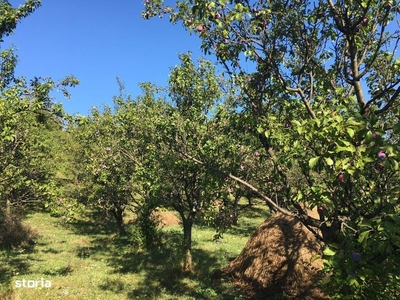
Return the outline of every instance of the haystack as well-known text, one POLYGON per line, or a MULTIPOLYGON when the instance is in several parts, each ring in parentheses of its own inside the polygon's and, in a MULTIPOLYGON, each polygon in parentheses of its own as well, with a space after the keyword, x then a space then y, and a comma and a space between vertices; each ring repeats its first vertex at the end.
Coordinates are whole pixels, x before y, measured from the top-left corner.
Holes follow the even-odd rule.
POLYGON ((181 224, 181 220, 174 214, 172 212, 166 211, 157 211, 155 214, 156 217, 159 221, 159 225, 163 227, 166 226, 176 226, 181 224))
MULTIPOLYGON (((161 227, 175 226, 180 225, 181 221, 173 212, 167 211, 156 210, 151 213, 151 218, 154 220, 158 227, 163 228, 161 227)), ((128 221, 128 223, 135 223, 137 222, 137 218, 135 217, 128 221)))
POLYGON ((250 238, 240 255, 222 270, 224 274, 230 277, 239 285, 251 294, 252 299, 272 299, 287 295, 289 299, 327 299, 317 286, 316 281, 318 280, 319 272, 322 268, 322 259, 315 260, 316 255, 321 253, 323 245, 316 239, 314 235, 295 218, 280 214, 276 214, 265 221, 250 238))

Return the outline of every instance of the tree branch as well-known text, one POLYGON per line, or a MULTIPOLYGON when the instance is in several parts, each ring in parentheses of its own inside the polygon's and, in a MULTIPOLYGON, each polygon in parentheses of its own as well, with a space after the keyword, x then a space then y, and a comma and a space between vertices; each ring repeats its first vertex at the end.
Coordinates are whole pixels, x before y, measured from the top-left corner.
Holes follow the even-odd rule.
POLYGON ((228 177, 241 184, 245 186, 261 197, 263 199, 276 210, 286 215, 290 216, 294 216, 296 215, 292 212, 283 208, 276 204, 273 200, 262 193, 259 190, 249 183, 231 174, 221 170, 218 168, 207 164, 186 153, 180 151, 179 153, 189 159, 197 163, 206 167, 206 168, 211 170, 228 177))

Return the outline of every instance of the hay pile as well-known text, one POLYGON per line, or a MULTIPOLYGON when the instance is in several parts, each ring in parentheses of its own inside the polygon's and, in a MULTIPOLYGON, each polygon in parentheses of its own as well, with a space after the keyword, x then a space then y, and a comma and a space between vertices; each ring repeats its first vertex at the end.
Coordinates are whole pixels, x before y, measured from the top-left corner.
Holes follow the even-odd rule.
POLYGON ((318 272, 322 267, 322 263, 321 259, 315 260, 312 259, 315 255, 320 254, 323 246, 313 235, 310 231, 306 228, 296 219, 281 214, 277 214, 260 225, 247 243, 240 255, 221 271, 226 275, 232 278, 234 282, 241 286, 251 295, 252 299, 272 299, 286 294, 290 299, 327 299, 318 288, 315 283, 318 277, 318 272))
POLYGON ((181 220, 174 214, 172 212, 166 211, 157 211, 155 214, 156 217, 159 222, 159 225, 163 227, 166 226, 176 226, 181 224, 181 220))

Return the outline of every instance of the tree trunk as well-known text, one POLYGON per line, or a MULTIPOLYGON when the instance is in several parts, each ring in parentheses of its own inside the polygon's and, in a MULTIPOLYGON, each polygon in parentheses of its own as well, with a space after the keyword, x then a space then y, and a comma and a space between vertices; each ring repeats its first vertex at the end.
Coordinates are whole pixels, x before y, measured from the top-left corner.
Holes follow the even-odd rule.
POLYGON ((119 233, 120 236, 124 236, 127 234, 124 226, 123 219, 123 209, 119 208, 114 208, 111 212, 113 215, 116 221, 119 233))
MULTIPOLYGON (((239 203, 241 196, 241 191, 239 191, 235 194, 235 198, 233 206, 234 217, 233 222, 234 225, 237 225, 238 221, 239 209, 239 203)), ((248 200, 249 206, 251 206, 251 197, 249 197, 248 200)))
POLYGON ((9 217, 11 214, 11 201, 7 199, 6 202, 5 214, 5 218, 9 217))
POLYGON ((192 273, 193 271, 192 255, 191 251, 192 239, 192 228, 193 222, 192 218, 188 218, 183 220, 184 234, 183 243, 184 253, 183 268, 184 272, 192 273))

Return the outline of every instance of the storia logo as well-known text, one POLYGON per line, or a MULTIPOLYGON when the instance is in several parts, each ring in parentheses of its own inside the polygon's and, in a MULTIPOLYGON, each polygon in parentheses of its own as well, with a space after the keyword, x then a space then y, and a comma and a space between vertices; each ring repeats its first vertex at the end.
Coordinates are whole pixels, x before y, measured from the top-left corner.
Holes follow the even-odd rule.
POLYGON ((51 281, 47 280, 45 280, 42 278, 39 280, 25 280, 27 279, 17 280, 15 282, 15 287, 18 288, 50 288, 51 286, 51 281))

